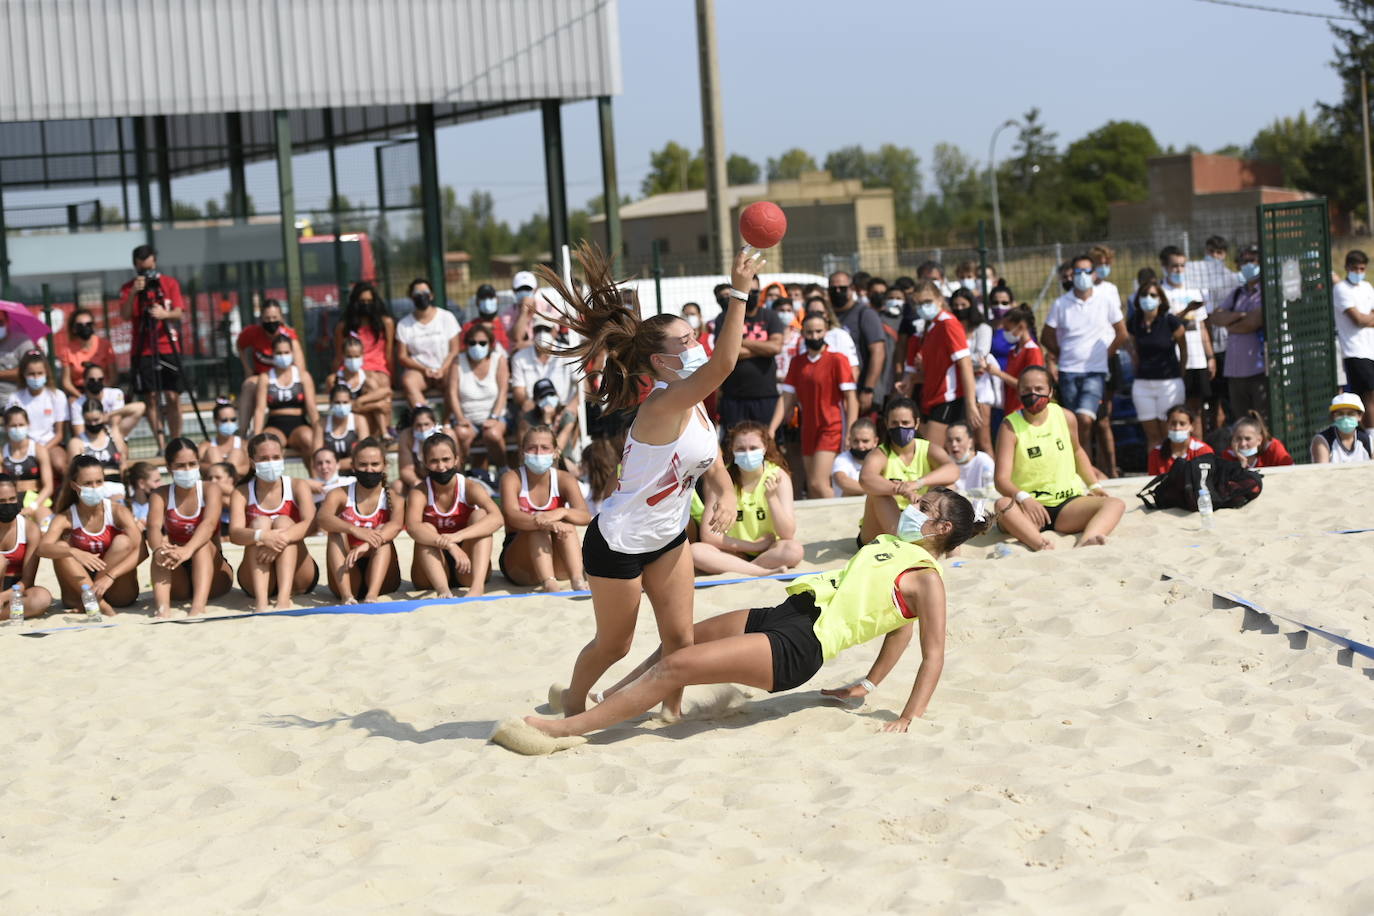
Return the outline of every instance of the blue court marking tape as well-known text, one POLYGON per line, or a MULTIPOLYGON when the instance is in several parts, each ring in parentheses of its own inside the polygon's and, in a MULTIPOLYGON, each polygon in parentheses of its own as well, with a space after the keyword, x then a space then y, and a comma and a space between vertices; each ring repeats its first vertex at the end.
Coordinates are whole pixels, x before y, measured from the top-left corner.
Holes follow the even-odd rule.
MULTIPOLYGON (((589 597, 589 590, 566 590, 557 592, 536 592, 487 595, 446 599, 422 599, 349 605, 335 605, 259 612, 255 614, 236 614, 168 620, 153 620, 141 625, 188 624, 199 624, 225 620, 270 617, 302 617, 320 615, 384 615, 409 613, 424 607, 437 607, 479 602, 558 597, 589 597)), ((694 587, 698 589, 751 582, 792 579, 812 573, 806 572, 790 572, 765 576, 695 581, 694 587)), ((63 626, 23 632, 18 635, 29 637, 40 637, 55 633, 109 628, 121 626, 115 622, 98 624, 63 626)))

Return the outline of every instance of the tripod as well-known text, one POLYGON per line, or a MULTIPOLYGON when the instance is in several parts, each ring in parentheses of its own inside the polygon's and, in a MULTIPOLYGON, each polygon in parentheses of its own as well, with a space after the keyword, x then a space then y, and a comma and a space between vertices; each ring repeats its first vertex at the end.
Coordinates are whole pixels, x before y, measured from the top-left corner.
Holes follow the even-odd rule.
MULTIPOLYGON (((154 371, 151 375, 160 383, 163 370, 171 370, 179 386, 174 390, 179 396, 173 409, 180 411, 179 398, 183 393, 190 402, 203 438, 210 438, 197 403, 186 382, 183 364, 183 355, 178 337, 166 324, 164 319, 154 319, 150 313, 150 308, 163 300, 160 281, 154 279, 143 290, 142 328, 139 337, 146 341, 151 352, 145 355, 139 354, 139 377, 142 381, 142 370, 147 361, 152 361, 154 371), (177 358, 175 363, 165 360, 158 348, 159 327, 172 347, 172 354, 177 358)), ((162 419, 159 398, 162 390, 159 383, 152 392, 144 392, 149 396, 149 420, 160 450, 165 449, 162 433, 162 419)), ((135 351, 142 349, 142 340, 135 345, 135 351)))

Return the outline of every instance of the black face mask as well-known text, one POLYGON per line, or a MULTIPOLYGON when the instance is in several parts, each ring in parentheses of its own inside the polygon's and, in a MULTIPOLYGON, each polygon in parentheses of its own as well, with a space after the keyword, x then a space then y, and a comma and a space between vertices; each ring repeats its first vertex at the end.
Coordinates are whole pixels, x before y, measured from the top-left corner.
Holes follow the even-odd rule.
POLYGON ((72 325, 72 332, 75 337, 85 340, 92 338, 95 330, 93 324, 84 322, 72 325))
POLYGON ((843 309, 848 303, 849 286, 832 286, 828 288, 828 294, 832 307, 838 310, 843 309))
POLYGON ((888 431, 888 437, 890 442, 900 448, 904 448, 908 445, 915 439, 917 431, 915 428, 891 427, 888 431))
POLYGON ((385 472, 381 471, 355 471, 354 476, 357 482, 362 485, 365 489, 372 489, 377 487, 383 483, 385 479, 385 472))
POLYGON ((728 293, 723 293, 715 298, 720 308, 723 310, 727 308, 730 300, 728 293))
POLYGON ((11 503, 0 504, 0 523, 10 523, 16 518, 21 509, 21 504, 17 502, 11 503))
POLYGON ((1049 394, 1035 393, 1028 393, 1019 396, 1026 410, 1033 413, 1037 412, 1050 398, 1049 394))
POLYGON ((429 471, 428 474, 429 479, 441 485, 445 485, 452 481, 458 472, 458 468, 451 468, 444 471, 429 471))
POLYGON ((274 335, 279 331, 282 325, 282 322, 278 320, 264 320, 261 325, 269 335, 274 335))
POLYGON ((751 290, 748 295, 745 305, 747 314, 752 314, 758 309, 760 296, 759 290, 751 290))
POLYGON ((871 452, 871 449, 850 448, 849 452, 856 461, 863 462, 868 454, 871 452))
POLYGON ((1073 284, 1072 280, 1066 279, 1061 282, 1062 289, 1067 292, 1073 289, 1073 284))
POLYGON ((89 395, 98 396, 103 392, 104 386, 104 378, 88 378, 85 382, 85 389, 89 395))
POLYGON ((818 352, 825 346, 825 342, 824 338, 807 338, 805 341, 805 345, 807 349, 813 352, 818 352))
POLYGON ((105 429, 105 423, 87 423, 85 427, 86 431, 91 435, 94 436, 101 434, 105 429))
POLYGON ((430 307, 432 300, 431 294, 422 292, 414 294, 411 298, 417 311, 423 311, 430 307))

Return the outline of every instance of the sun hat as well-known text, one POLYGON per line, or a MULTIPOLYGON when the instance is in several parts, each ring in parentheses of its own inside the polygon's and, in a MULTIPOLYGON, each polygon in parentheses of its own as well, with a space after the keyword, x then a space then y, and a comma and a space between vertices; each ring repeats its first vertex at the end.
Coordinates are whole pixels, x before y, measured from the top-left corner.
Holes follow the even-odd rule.
POLYGON ((1364 412, 1364 405, 1361 399, 1358 395, 1347 392, 1338 395, 1332 399, 1329 410, 1331 412, 1344 409, 1353 410, 1362 413, 1364 412))

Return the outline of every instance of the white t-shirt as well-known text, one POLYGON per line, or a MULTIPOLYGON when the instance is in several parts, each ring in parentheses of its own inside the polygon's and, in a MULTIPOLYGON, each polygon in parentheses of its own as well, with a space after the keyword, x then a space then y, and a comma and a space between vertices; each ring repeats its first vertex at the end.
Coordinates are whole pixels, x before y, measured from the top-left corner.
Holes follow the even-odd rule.
POLYGON ((541 362, 534 346, 518 350, 510 359, 510 384, 512 391, 522 387, 527 397, 533 397, 535 383, 542 378, 548 378, 554 385, 561 403, 569 403, 575 391, 575 374, 576 364, 573 359, 551 354, 546 362, 541 362))
POLYGON ((39 444, 46 445, 52 442, 56 436, 55 423, 67 421, 70 417, 66 396, 49 387, 42 388, 36 394, 32 393, 25 387, 10 394, 6 407, 20 406, 27 412, 29 419, 29 437, 39 444))
MULTIPOLYGON (((100 396, 103 411, 108 415, 126 406, 126 401, 123 389, 108 387, 103 388, 100 396)), ((83 425, 84 408, 89 396, 83 394, 73 402, 71 414, 72 422, 78 427, 83 425)))
POLYGON ((1187 360, 1183 368, 1187 370, 1207 369, 1207 360, 1202 340, 1203 322, 1212 310, 1201 290, 1188 287, 1171 288, 1167 283, 1162 283, 1161 287, 1169 301, 1170 312, 1181 319, 1184 308, 1189 304, 1196 301, 1202 301, 1205 305, 1192 311, 1189 318, 1184 320, 1187 360))
POLYGON ((1123 320, 1119 301, 1114 301, 1109 293, 1100 293, 1095 286, 1092 295, 1086 300, 1079 299, 1073 291, 1066 292, 1052 306, 1046 321, 1047 326, 1055 329, 1059 348, 1059 368, 1061 372, 1078 373, 1108 373, 1108 349, 1115 336, 1112 325, 1123 320))
POLYGON ((1333 287, 1333 297, 1336 329, 1342 353, 1345 358, 1374 359, 1374 328, 1360 327, 1344 313, 1352 307, 1365 316, 1374 310, 1374 287, 1366 280, 1355 286, 1343 279, 1333 287))
MULTIPOLYGON (((1208 314, 1220 307, 1230 292, 1243 282, 1241 275, 1228 267, 1224 259, 1218 259, 1209 255, 1200 261, 1189 261, 1185 270, 1185 282, 1187 286, 1200 290, 1207 306, 1208 314)), ((1214 327, 1212 333, 1214 352, 1225 353, 1229 334, 1226 328, 1214 327)))
POLYGON ((960 469, 960 479, 956 487, 958 491, 967 494, 982 491, 993 486, 993 475, 995 463, 992 457, 983 451, 976 451, 966 464, 958 465, 960 469))
POLYGON ((837 474, 843 473, 855 481, 859 480, 861 469, 861 462, 855 459, 847 449, 836 454, 832 469, 832 486, 835 490, 837 495, 845 495, 840 490, 839 483, 835 478, 837 474))
POLYGON ((439 309, 428 323, 419 322, 413 314, 405 317, 397 324, 396 335, 398 340, 405 345, 412 359, 431 369, 437 369, 441 367, 448 354, 451 341, 460 334, 461 327, 455 316, 447 310, 439 309))

